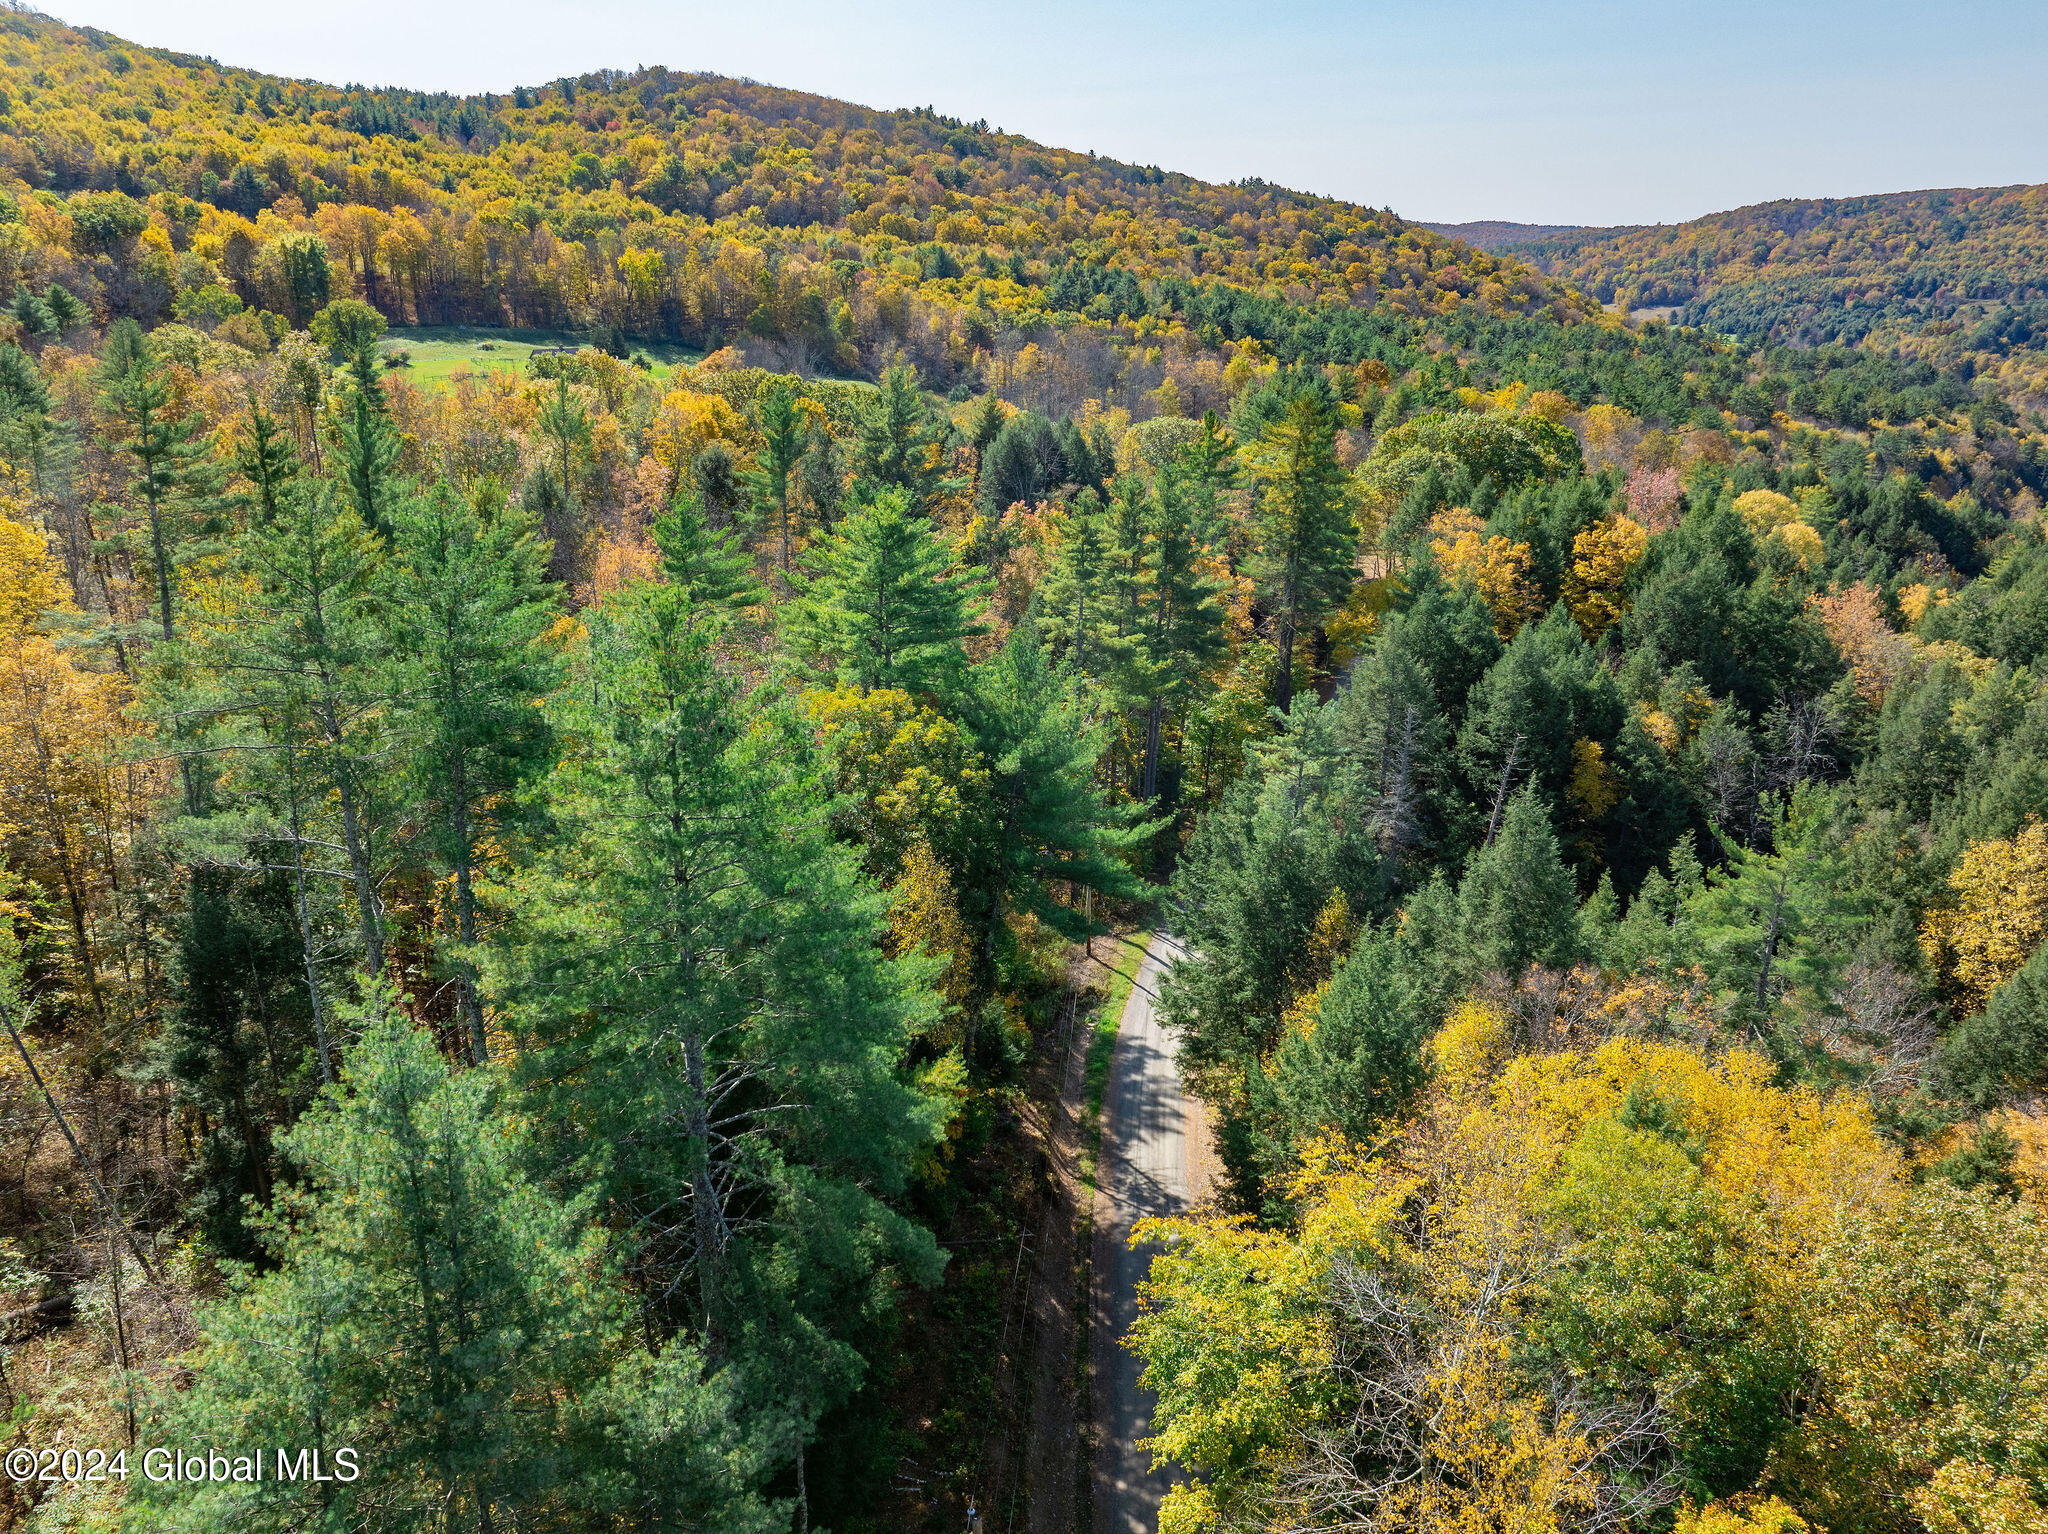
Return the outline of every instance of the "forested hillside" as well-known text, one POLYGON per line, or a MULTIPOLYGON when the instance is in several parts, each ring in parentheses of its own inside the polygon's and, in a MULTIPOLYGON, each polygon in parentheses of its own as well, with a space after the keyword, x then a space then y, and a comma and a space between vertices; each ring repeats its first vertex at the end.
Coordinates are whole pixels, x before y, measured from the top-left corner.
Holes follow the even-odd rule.
MULTIPOLYGON (((1376 213, 1258 186, 1214 187, 940 120, 650 69, 460 100, 279 81, 12 12, 0 17, 0 964, 0 1446, 51 1470, 0 1481, 0 1527, 45 1530, 884 1530, 1067 1526, 1089 1445, 1033 1395, 1030 1263, 1055 1215, 1045 1122, 1069 1055, 1107 1065, 1090 940, 1162 924, 1187 944, 1162 993, 1224 1172, 1218 1201, 1167 1227, 1133 1345, 1160 1395, 1157 1448, 1181 1467, 1163 1529, 2004 1534, 2048 1521, 2048 436, 1984 370, 1865 346, 1758 346, 1612 316, 1535 272, 1376 213), (352 1452, 353 1479, 149 1479, 149 1445, 352 1452), (413 376, 423 324, 573 335, 509 368, 413 376), (98 1447, 130 1473, 90 1480, 61 1453, 98 1447)), ((1084 1398, 1086 1338, 1042 1334, 1084 1398)), ((1087 1314, 1086 1273, 1052 1307, 1087 1314)))
POLYGON ((1488 243, 1488 248, 1520 256, 1604 301, 1627 309, 1673 307, 1682 323, 1782 344, 1860 343, 1895 349, 1996 380, 2001 391, 2038 414, 2048 389, 2048 186, 1910 192, 1840 199, 1778 201, 1721 213, 1677 225, 1542 233, 1488 243))

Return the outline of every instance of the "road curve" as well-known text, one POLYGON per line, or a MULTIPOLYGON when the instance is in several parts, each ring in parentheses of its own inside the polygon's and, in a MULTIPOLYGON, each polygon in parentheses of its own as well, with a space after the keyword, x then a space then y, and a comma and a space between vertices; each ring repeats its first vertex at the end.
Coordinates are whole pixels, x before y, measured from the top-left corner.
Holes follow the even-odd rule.
POLYGON ((1182 1212, 1189 1204, 1189 1157, 1174 1043, 1156 1009, 1160 972, 1181 955, 1177 943, 1163 932, 1152 935, 1121 1019, 1105 1095, 1094 1250, 1097 1301, 1094 1332, 1096 1425, 1095 1528, 1098 1534, 1155 1534, 1159 1503, 1172 1481, 1168 1474, 1151 1470, 1151 1455, 1137 1444, 1149 1431, 1153 1395, 1139 1384, 1140 1360, 1118 1344, 1137 1316, 1136 1286, 1149 1267, 1151 1248, 1131 1249, 1127 1238, 1137 1220, 1182 1212))

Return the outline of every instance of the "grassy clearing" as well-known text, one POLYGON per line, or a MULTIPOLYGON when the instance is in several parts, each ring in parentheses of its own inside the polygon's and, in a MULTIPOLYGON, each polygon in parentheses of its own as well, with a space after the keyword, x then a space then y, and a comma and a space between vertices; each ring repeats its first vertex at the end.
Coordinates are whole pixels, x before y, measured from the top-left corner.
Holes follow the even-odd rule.
MULTIPOLYGON (((572 332, 435 326, 393 328, 380 345, 385 352, 403 350, 409 354, 410 366, 397 370, 417 386, 428 389, 444 388, 456 373, 509 369, 523 373, 535 348, 579 345, 581 339, 572 332)), ((704 355, 699 351, 664 343, 632 343, 632 350, 648 356, 653 376, 667 378, 677 366, 689 365, 704 355)))

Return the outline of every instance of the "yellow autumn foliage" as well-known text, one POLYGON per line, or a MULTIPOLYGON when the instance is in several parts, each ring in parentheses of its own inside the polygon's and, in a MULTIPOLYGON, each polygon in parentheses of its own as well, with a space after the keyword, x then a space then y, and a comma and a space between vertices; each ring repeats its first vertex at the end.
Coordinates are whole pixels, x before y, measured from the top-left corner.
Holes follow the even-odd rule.
POLYGON ((1993 990, 2018 970, 2048 935, 2048 826, 2033 820, 2012 838, 1971 842, 1948 879, 1954 906, 1932 912, 1922 923, 1920 942, 1931 964, 1955 988, 1961 1013, 1981 1011, 1993 990))
MULTIPOLYGON (((1614 1428, 1597 1426, 1528 1371, 1525 1301, 1569 1251, 1578 1263, 1634 1265, 1635 1285, 1684 1284, 1685 1267, 1660 1271, 1637 1260, 1661 1220, 1657 1178, 1711 1211, 1741 1269, 1741 1286, 1784 1321, 1759 1323, 1770 1337, 1791 1331, 1826 1250, 1848 1221, 1887 1210, 1904 1192, 1903 1168, 1859 1101, 1780 1086, 1771 1060, 1742 1050, 1715 1056, 1680 1044, 1623 1036, 1586 1051, 1512 1056, 1513 1026, 1499 1009, 1468 1000, 1429 1043, 1434 1085, 1413 1121, 1376 1155, 1328 1134, 1307 1144, 1287 1192, 1300 1215, 1292 1232, 1263 1231, 1221 1214, 1146 1223, 1138 1237, 1162 1243, 1129 1344, 1147 1360, 1147 1381, 1161 1391, 1154 1450, 1203 1473, 1203 1485, 1175 1489, 1162 1528, 1282 1529, 1312 1491, 1319 1506, 1370 1509, 1373 1527, 1430 1533, 1569 1530, 1609 1492, 1614 1428), (1360 1369, 1406 1427, 1392 1439, 1348 1412, 1360 1369)), ((1701 1534, 1794 1533, 1803 1525, 1764 1505, 1691 1514, 1701 1534)), ((1658 1359, 1657 1307, 1627 1303, 1604 1323, 1642 1327, 1644 1358, 1658 1359)), ((1674 1371, 1670 1399, 1685 1409, 1684 1374, 1674 1371)))
POLYGON ((1584 738, 1574 740, 1572 747, 1572 770, 1567 789, 1569 800, 1577 817, 1586 822, 1596 821, 1620 802, 1626 787, 1620 775, 1606 760, 1604 748, 1599 742, 1584 738))
POLYGON ((965 821, 979 806, 990 779, 987 766, 962 727, 898 689, 867 689, 851 686, 808 694, 806 701, 835 770, 836 787, 851 798, 852 832, 873 866, 886 877, 902 864, 912 845, 921 840, 942 853, 958 836, 965 821))
POLYGON ((1627 609, 1620 592, 1630 573, 1641 560, 1647 549, 1647 530, 1628 516, 1617 516, 1582 530, 1574 539, 1571 564, 1565 582, 1564 599, 1587 640, 1597 640, 1627 609))
POLYGON ((1824 557, 1824 547, 1820 534, 1812 527, 1802 522, 1792 521, 1775 526, 1767 536, 1770 540, 1783 546, 1799 559, 1802 566, 1811 568, 1824 557))
POLYGON ((1681 1505, 1672 1534, 1807 1534, 1811 1526, 1778 1497, 1766 1497, 1759 1501, 1729 1503, 1715 1502, 1698 1509, 1689 1501, 1681 1505))
POLYGON ((1761 536, 1786 523, 1797 521, 1799 517, 1799 504, 1779 492, 1766 489, 1755 489, 1735 497, 1733 508, 1757 535, 1761 536))
POLYGON ((972 987, 972 956, 967 928, 959 913, 957 898, 950 874, 926 841, 919 839, 905 853, 895 885, 891 888, 890 939, 896 953, 916 952, 949 961, 938 980, 940 990, 955 1009, 965 1005, 972 987))
POLYGON ((1431 556, 1446 579, 1472 587, 1487 605, 1500 638, 1509 639, 1542 610, 1541 596, 1530 576, 1533 557, 1530 545, 1497 536, 1482 538, 1483 524, 1470 512, 1461 508, 1439 514, 1429 523, 1431 556))
POLYGON ((663 397, 648 428, 648 451, 667 471, 671 485, 679 483, 698 454, 714 440, 738 447, 745 441, 747 430, 744 420, 730 403, 718 395, 675 389, 663 397))
POLYGON ((65 589, 62 572, 41 534, 31 527, 0 514, 0 637, 9 638, 31 632, 42 613, 54 609, 68 609, 72 604, 65 589))

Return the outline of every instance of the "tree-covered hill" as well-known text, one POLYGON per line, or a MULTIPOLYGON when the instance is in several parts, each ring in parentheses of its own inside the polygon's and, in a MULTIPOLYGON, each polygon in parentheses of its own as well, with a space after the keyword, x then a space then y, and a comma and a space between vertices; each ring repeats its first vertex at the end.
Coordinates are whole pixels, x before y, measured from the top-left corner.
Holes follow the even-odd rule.
POLYGON ((1105 1051, 1099 940, 1164 920, 1188 945, 1159 995, 1223 1169, 1218 1204, 1174 1225, 1131 1340, 1159 1383, 1158 1443, 1189 1472, 1161 1526, 1228 1534, 1371 1528, 1413 1534, 2019 1534, 2048 1518, 2048 435, 2033 399, 1972 359, 1628 320, 1525 266, 1348 205, 1128 168, 919 113, 882 114, 749 84, 639 70, 464 100, 279 81, 0 11, 0 490, 0 1410, 44 1477, 0 1479, 0 1532, 366 1529, 383 1534, 872 1534, 1065 1524, 1086 1473, 1087 1199, 1105 1051), (119 1444, 353 1450, 355 1480, 86 1478, 69 1457, 119 1444))
POLYGON ((614 71, 466 98, 278 79, 15 12, 0 31, 0 165, 22 190, 63 199, 26 222, 31 247, 62 246, 94 270, 91 299, 147 323, 165 310, 220 302, 189 281, 198 262, 211 262, 226 286, 288 316, 314 300, 277 246, 310 218, 392 318, 471 324, 593 324, 712 343, 743 333, 809 344, 825 357, 883 331, 914 349, 934 313, 969 340, 1002 320, 1071 309, 1108 320, 1152 312, 1139 284, 1165 278, 1221 281, 1294 299, 1400 311, 1585 314, 1590 308, 1514 260, 1485 255, 1386 213, 1253 182, 1227 186, 1057 148, 919 110, 884 112, 752 83, 658 68, 614 71), (136 236, 156 243, 157 260, 117 275, 98 266, 136 236))
MULTIPOLYGON (((1534 241, 1548 240, 1584 232, 1583 226, 1521 223, 1497 220, 1477 220, 1458 223, 1441 223, 1424 221, 1424 226, 1448 237, 1460 240, 1477 249, 1495 252, 1521 246, 1534 241)), ((1613 233, 1611 229, 1600 233, 1613 233)))
POLYGON ((1573 230, 1505 241, 1492 247, 1524 256, 1603 301, 1632 308, 1676 306, 1681 322, 1741 336, 1798 345, 1872 342, 1993 374, 2007 374, 2039 394, 2048 344, 2048 185, 1932 190, 1838 199, 1774 201, 1668 226, 1573 230))

